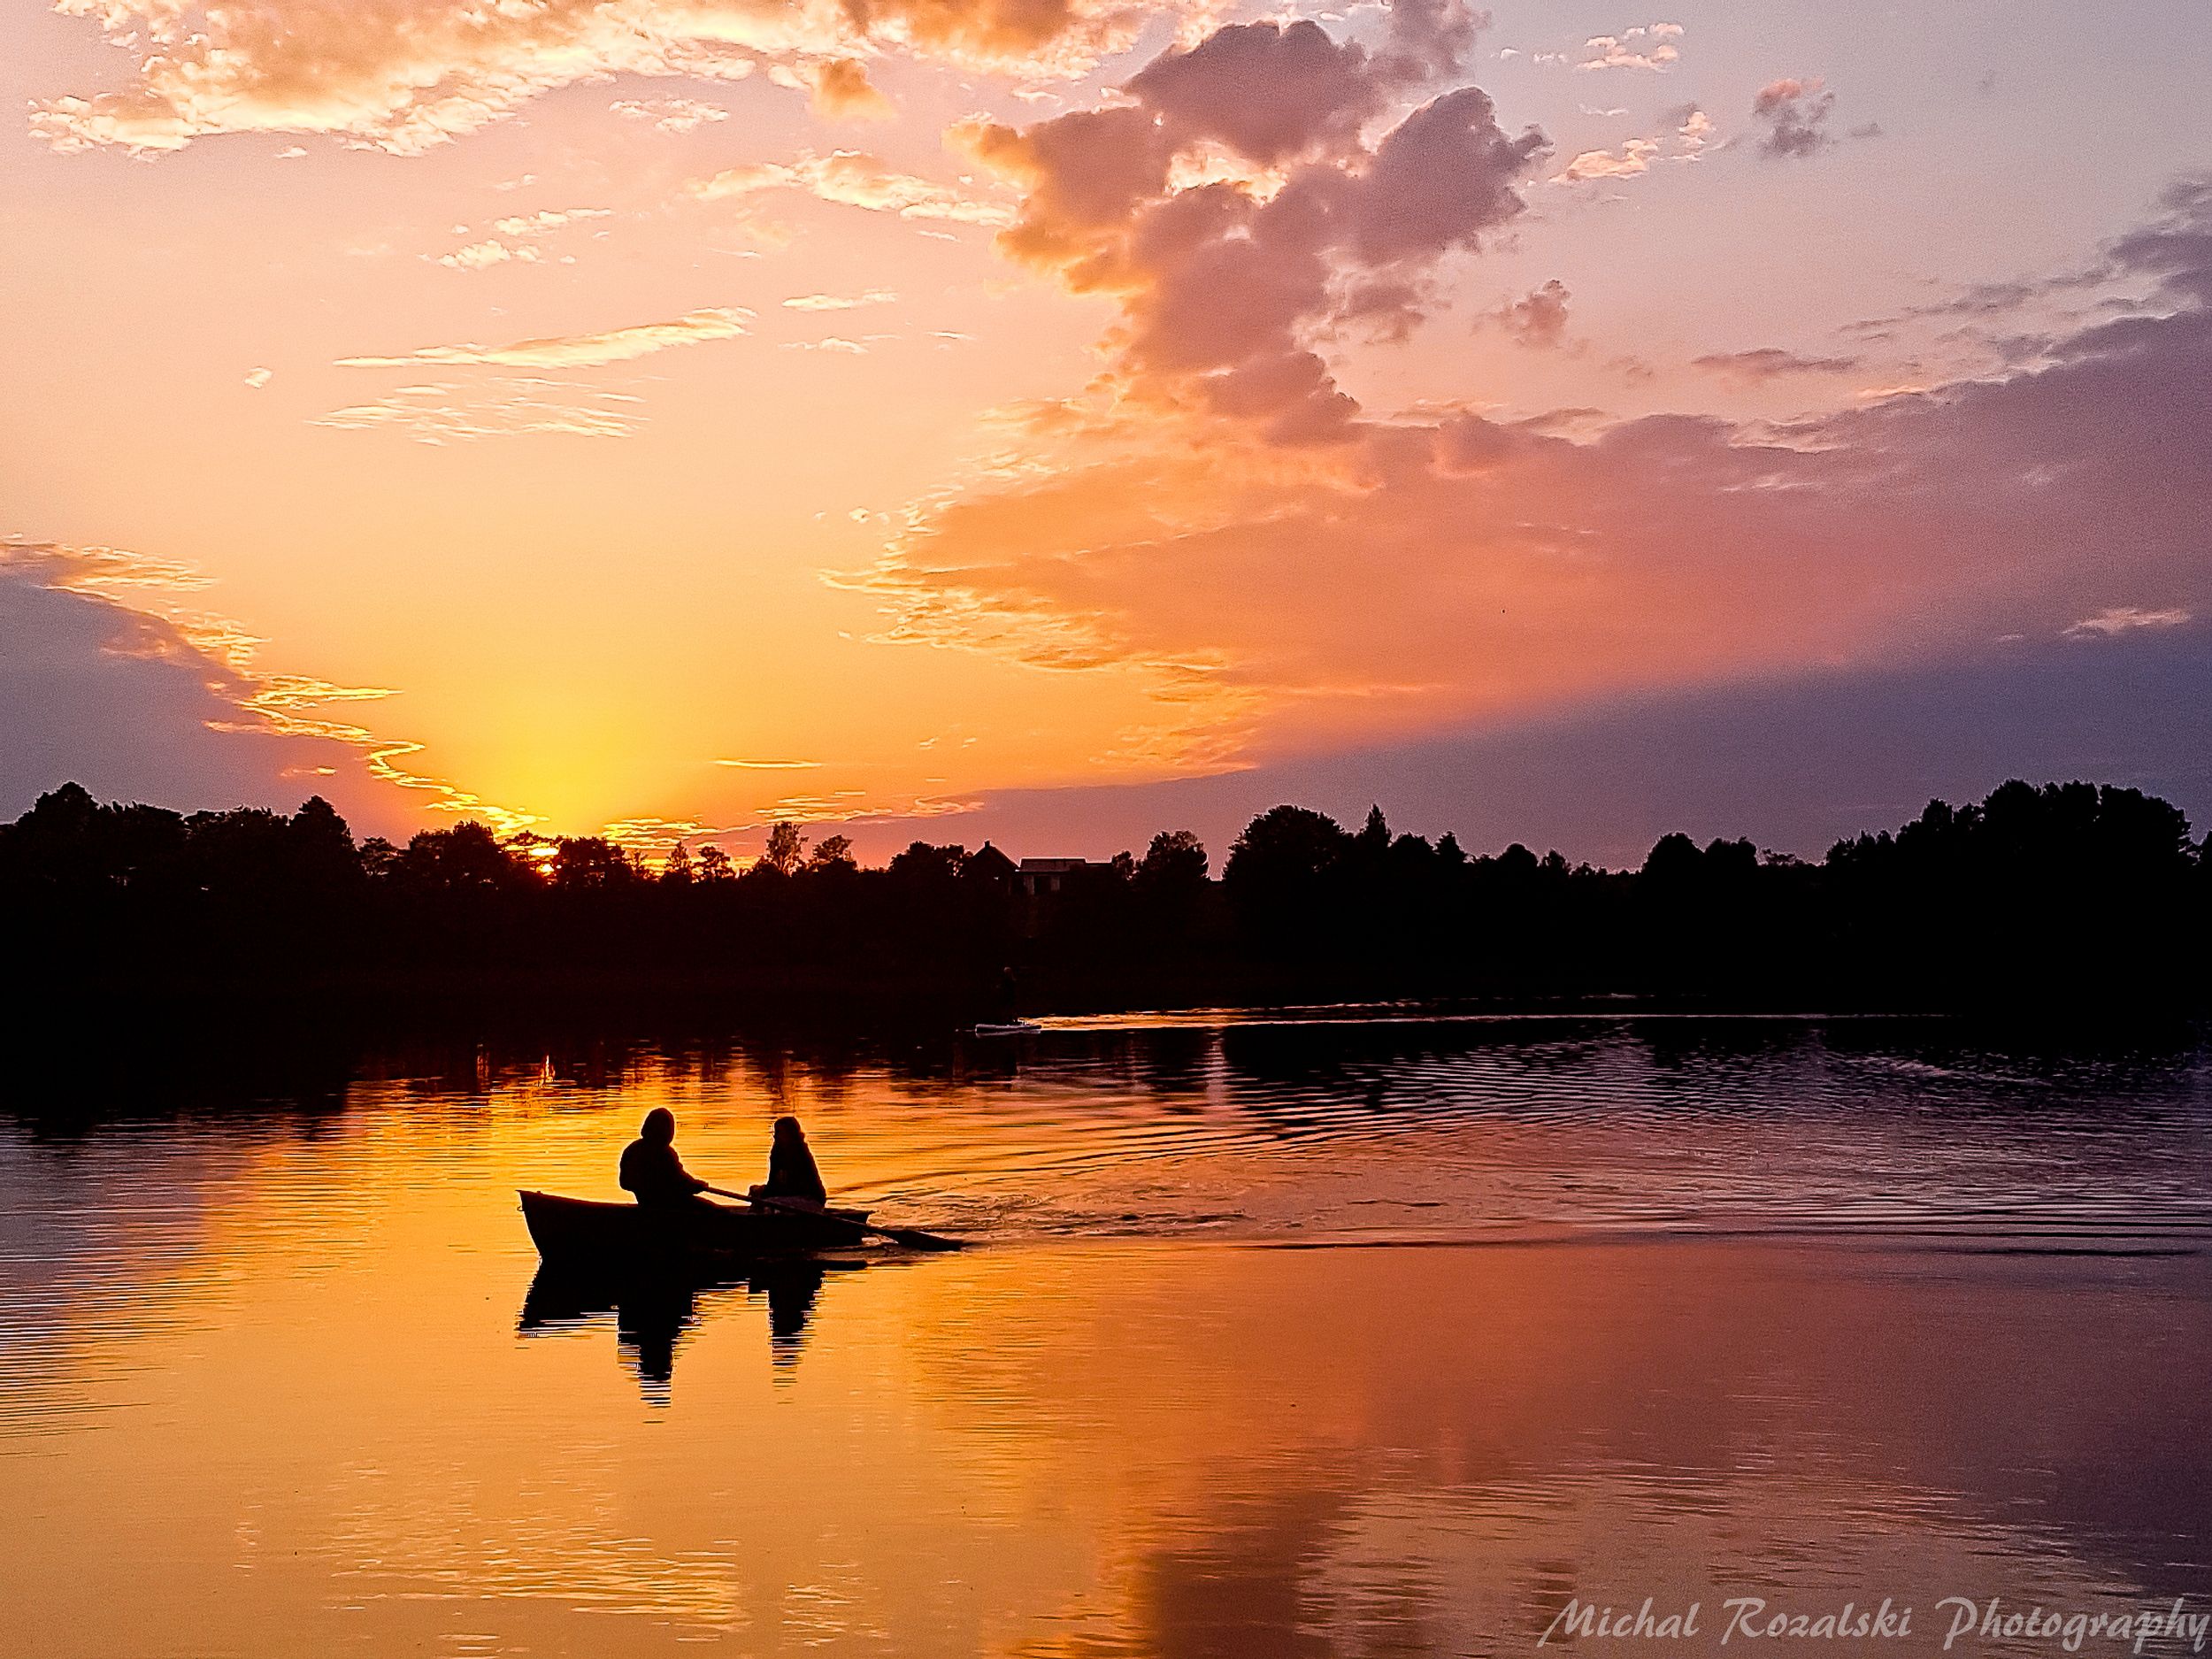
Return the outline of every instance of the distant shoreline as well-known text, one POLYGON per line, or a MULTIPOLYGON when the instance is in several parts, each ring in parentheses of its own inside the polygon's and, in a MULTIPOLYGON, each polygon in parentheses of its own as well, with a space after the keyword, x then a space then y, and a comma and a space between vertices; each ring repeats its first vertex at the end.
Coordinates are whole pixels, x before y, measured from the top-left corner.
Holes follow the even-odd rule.
POLYGON ((879 869, 860 867, 844 837, 778 825, 767 858, 741 872, 718 848, 675 849, 658 869, 605 838, 500 837, 481 823, 361 842, 319 797, 289 815, 249 807, 195 814, 99 802, 72 784, 0 829, 0 951, 15 988, 0 1004, 0 1028, 27 1042, 99 1041, 143 1027, 325 1025, 367 1041, 390 1032, 547 1027, 937 1033, 983 1022, 1162 1010, 1402 1002, 1488 1008, 1740 1013, 1968 1014, 1979 1018, 2076 1025, 2165 1019, 2212 1009, 2212 857, 2170 803, 2113 785, 2012 783, 1962 808, 1933 801, 1914 823, 1839 842, 1818 864, 1758 850, 1750 841, 1663 836, 1638 870, 1600 870, 1515 844, 1492 855, 1390 830, 1379 807, 1357 831, 1291 804, 1253 818, 1215 875, 1210 852, 1187 831, 1161 831, 1141 858, 1016 860, 995 848, 915 843, 879 869))

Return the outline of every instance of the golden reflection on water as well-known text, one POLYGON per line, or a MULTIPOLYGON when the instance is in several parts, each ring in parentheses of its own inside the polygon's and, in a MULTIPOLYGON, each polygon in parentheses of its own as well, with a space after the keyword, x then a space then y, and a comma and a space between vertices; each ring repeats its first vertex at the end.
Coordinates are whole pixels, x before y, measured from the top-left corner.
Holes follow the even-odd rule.
MULTIPOLYGON (((1294 1183, 1275 1150, 1219 1132, 1174 1159, 1087 1162, 1086 1132, 1144 1146, 1162 1108, 1095 1087, 1086 1125, 1047 1132, 1033 1089, 948 1105, 949 1085, 667 1069, 580 1085, 542 1077, 466 1093, 372 1084, 327 1122, 8 1153, 13 1213, 31 1183, 89 1217, 138 1202, 147 1214, 85 1233, 36 1332, 13 1327, 0 1470, 12 1522, 0 1579, 14 1651, 43 1655, 653 1654, 705 1640, 741 1652, 1134 1655, 1524 1653, 1568 1598, 1665 1607, 1748 1594, 1816 1611, 1891 1596, 1924 1609, 1947 1594, 2094 1608, 2205 1592, 2212 1451, 2212 1287, 2200 1254, 1969 1254, 1911 1237, 1683 1237, 1294 1248, 1295 1233, 1202 1218, 1294 1183), (931 1203, 1013 1218, 988 1248, 826 1271, 796 1326, 768 1282, 701 1290, 655 1362, 613 1308, 569 1307, 525 1330, 534 1262, 511 1194, 521 1185, 603 1194, 621 1140, 647 1104, 673 1105, 693 1167, 747 1179, 779 1107, 804 1109, 831 1182, 932 1221, 931 1203), (1121 1204, 1174 1219, 1180 1236, 1063 1237, 1027 1218, 1121 1204)), ((1448 1150, 1417 1125, 1418 1155, 1377 1141, 1365 1160, 1411 1178, 1448 1150)))

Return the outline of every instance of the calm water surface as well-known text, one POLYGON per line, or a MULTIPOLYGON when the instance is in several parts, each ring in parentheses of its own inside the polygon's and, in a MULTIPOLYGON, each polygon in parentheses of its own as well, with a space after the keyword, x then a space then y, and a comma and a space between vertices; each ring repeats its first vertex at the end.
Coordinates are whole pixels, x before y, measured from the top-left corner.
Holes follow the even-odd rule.
MULTIPOLYGON (((1717 1650, 1732 1596, 1815 1616, 1888 1599, 1916 1610, 1903 1640, 1754 1644, 1752 1651, 1940 1652, 1953 1597, 2111 1617, 2212 1591, 2212 1058, 2200 1044, 2036 1056, 1988 1050, 1941 1025, 1866 1021, 1432 1020, 1069 1022, 1034 1038, 828 1059, 748 1048, 594 1048, 376 1064, 311 1095, 15 1089, 0 1118, 0 1652, 31 1655, 657 1654, 702 1642, 744 1654, 1288 1655, 1529 1654, 1567 1602, 1703 1611, 1689 1641, 1570 1643, 1600 1652, 1717 1650), (515 1189, 614 1197, 614 1159, 645 1110, 674 1109, 687 1163, 725 1185, 758 1179, 772 1117, 800 1112, 839 1196, 988 1242, 951 1257, 857 1252, 819 1271, 609 1304, 539 1284, 515 1189)), ((1962 1636, 1952 1652, 2062 1653, 2058 1640, 1962 1636)))

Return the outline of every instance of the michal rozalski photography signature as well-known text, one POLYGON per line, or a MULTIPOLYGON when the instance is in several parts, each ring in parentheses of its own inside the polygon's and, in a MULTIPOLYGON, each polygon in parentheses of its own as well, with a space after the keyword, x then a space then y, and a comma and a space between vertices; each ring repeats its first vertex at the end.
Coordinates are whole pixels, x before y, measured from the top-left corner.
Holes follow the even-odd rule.
POLYGON ((2157 1646, 2200 1654, 2212 1632, 2212 1612, 2192 1612, 2185 1597, 2169 1604, 2097 1610, 1954 1594, 1940 1598, 1925 1609, 1886 1596, 1873 1604, 1847 1600, 1839 1607, 1807 1608, 1755 1595, 1734 1595, 1662 1609, 1652 1596, 1630 1608, 1571 1598, 1550 1620, 1538 1641, 1539 1647, 1579 1640, 1693 1641, 1725 1645, 1798 1640, 1932 1642, 1945 1653, 1968 1645, 2047 1643, 2067 1653, 2124 1649, 2139 1655, 2157 1646))

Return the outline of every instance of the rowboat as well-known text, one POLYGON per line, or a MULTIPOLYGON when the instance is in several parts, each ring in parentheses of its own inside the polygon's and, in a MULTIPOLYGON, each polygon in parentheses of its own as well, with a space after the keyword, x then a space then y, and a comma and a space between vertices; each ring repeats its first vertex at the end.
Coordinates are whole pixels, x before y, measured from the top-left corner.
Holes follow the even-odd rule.
POLYGON ((526 1227, 545 1266, 569 1271, 603 1271, 710 1266, 849 1247, 864 1241, 868 1211, 829 1210, 808 1214, 786 1209, 739 1208, 697 1201, 669 1210, 651 1209, 633 1203, 597 1202, 526 1190, 518 1194, 526 1227))

